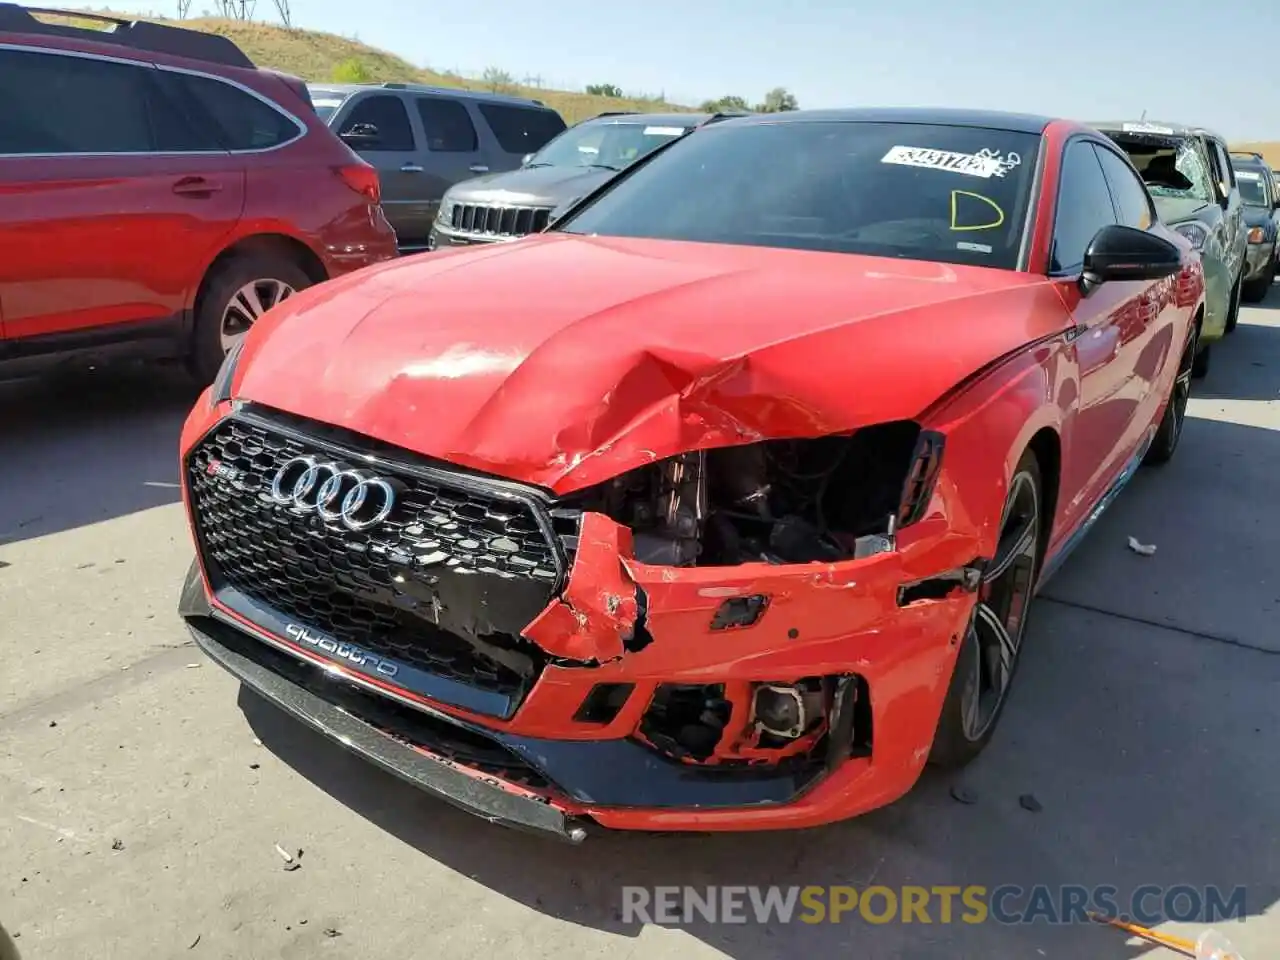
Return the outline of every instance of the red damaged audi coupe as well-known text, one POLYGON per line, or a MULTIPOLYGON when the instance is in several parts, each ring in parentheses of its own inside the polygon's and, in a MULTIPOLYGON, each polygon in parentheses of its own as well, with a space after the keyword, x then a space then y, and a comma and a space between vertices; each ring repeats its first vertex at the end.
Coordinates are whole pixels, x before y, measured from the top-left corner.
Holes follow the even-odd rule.
POLYGON ((907 793, 927 763, 963 765, 988 744, 1010 691, 1034 594, 1142 463, 1167 462, 1180 441, 1203 302, 1203 270, 1188 242, 1159 223, 1141 178, 1110 141, 1083 125, 1029 116, 937 110, 861 110, 753 116, 727 120, 670 143, 573 205, 543 233, 513 242, 405 258, 300 292, 259 320, 189 416, 181 440, 184 496, 196 547, 180 610, 203 651, 255 691, 370 761, 484 818, 579 841, 596 829, 737 830, 810 826, 862 813, 907 793))

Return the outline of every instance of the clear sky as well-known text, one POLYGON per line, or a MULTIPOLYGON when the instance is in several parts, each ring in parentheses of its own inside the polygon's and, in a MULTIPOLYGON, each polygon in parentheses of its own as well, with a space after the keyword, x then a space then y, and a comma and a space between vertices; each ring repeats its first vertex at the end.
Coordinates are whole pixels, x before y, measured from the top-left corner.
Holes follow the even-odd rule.
MULTIPOLYGON (((1265 0, 795 0, 408 0, 290 0, 295 25, 340 33, 395 52, 418 65, 475 72, 497 66, 516 77, 541 76, 545 85, 580 89, 585 83, 614 83, 629 92, 665 93, 670 100, 692 103, 734 93, 756 103, 771 86, 787 86, 805 108, 868 105, 950 105, 1018 110, 1092 120, 1146 117, 1211 127, 1231 139, 1280 140, 1280 4, 1265 0)), ((256 0, 258 18, 270 18, 274 0, 256 0)))

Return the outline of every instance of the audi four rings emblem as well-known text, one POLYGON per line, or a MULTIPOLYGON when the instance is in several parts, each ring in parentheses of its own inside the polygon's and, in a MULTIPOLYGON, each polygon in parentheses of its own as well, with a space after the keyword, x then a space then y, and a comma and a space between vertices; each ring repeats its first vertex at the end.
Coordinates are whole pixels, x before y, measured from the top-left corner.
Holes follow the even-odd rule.
POLYGON ((341 524, 353 531, 367 530, 384 521, 391 513, 396 503, 396 489, 390 481, 334 462, 319 462, 313 457, 297 456, 284 463, 275 474, 270 489, 272 500, 302 513, 314 512, 326 521, 341 524))

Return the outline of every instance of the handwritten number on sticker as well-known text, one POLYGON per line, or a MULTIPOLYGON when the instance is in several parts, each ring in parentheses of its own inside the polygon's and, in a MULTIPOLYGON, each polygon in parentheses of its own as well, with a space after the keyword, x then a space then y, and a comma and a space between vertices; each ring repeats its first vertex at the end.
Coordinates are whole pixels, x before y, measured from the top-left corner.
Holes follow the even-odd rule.
POLYGON ((950 196, 950 230, 954 232, 977 231, 996 229, 1004 223, 1005 217, 1003 209, 993 200, 981 194, 962 190, 952 190, 950 196), (968 198, 968 202, 962 202, 962 198, 968 198), (966 223, 971 217, 975 221, 966 223), (966 212, 971 216, 964 216, 966 212))

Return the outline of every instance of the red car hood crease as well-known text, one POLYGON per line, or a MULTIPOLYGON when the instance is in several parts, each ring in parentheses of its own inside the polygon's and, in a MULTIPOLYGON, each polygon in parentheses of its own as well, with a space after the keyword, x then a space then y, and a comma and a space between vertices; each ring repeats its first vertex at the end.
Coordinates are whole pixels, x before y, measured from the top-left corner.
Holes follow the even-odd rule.
POLYGON ((299 294, 260 322, 247 344, 236 396, 354 431, 424 455, 564 493, 600 482, 628 469, 688 450, 846 431, 870 423, 915 417, 968 374, 1051 331, 1066 313, 1046 278, 1011 271, 860 256, 660 241, 550 235, 483 250, 451 252, 395 261, 299 294))

